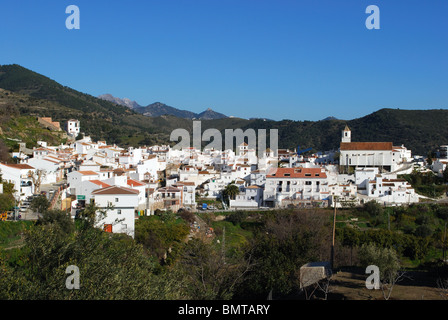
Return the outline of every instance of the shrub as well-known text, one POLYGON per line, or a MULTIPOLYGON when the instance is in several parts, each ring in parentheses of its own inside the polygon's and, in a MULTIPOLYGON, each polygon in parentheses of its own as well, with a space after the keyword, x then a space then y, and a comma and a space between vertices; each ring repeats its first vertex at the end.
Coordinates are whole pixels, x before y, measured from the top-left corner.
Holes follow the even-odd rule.
POLYGON ((364 267, 371 265, 375 265, 379 268, 380 274, 380 279, 390 279, 390 277, 394 277, 400 268, 400 262, 397 254, 395 250, 390 248, 382 248, 373 244, 365 244, 360 247, 359 253, 360 264, 364 267))
POLYGON ((244 211, 236 211, 227 216, 226 220, 233 223, 235 225, 242 223, 246 218, 248 215, 248 213, 244 211))

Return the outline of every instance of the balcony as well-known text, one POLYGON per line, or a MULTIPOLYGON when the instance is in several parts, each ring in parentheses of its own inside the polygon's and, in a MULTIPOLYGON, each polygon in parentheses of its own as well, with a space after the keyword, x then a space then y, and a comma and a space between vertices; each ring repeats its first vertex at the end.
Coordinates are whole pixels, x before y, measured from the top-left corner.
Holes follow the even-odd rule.
POLYGON ((32 186, 32 182, 30 181, 21 181, 20 186, 21 187, 30 187, 32 186))

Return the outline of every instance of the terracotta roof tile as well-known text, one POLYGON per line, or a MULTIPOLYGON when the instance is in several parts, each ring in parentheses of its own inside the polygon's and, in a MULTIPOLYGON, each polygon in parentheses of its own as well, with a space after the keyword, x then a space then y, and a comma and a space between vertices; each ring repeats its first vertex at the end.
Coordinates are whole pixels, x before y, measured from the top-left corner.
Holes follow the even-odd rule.
POLYGON ((340 150, 392 150, 393 148, 392 142, 341 142, 340 146, 340 150))
POLYGON ((89 182, 93 183, 102 187, 103 188, 110 187, 110 185, 102 181, 98 180, 90 180, 89 182))
POLYGON ((327 178, 326 172, 322 172, 322 169, 318 168, 278 168, 276 169, 272 169, 268 175, 267 174, 267 178, 327 178))
POLYGON ((96 175, 99 174, 93 171, 78 171, 80 174, 85 175, 96 175))
POLYGON ((93 195, 106 195, 131 194, 135 194, 135 195, 139 193, 139 191, 137 190, 132 189, 119 186, 110 186, 104 188, 98 189, 92 192, 93 195))

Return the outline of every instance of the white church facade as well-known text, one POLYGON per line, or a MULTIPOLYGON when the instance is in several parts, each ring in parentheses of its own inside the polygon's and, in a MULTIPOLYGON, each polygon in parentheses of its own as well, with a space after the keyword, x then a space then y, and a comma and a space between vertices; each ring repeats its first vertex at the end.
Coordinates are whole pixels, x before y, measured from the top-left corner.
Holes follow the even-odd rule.
POLYGON ((342 133, 342 139, 340 145, 340 153, 339 164, 342 171, 349 171, 349 167, 354 169, 362 167, 366 168, 371 167, 375 167, 380 168, 380 171, 393 172, 402 168, 404 163, 411 160, 411 151, 406 149, 404 146, 394 146, 392 142, 351 142, 351 130, 346 126, 342 133))

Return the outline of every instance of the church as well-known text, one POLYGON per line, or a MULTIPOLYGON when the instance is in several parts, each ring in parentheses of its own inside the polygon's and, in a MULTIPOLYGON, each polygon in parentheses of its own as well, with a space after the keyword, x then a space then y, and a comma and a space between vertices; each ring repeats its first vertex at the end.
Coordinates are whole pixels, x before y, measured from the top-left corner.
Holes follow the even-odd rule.
POLYGON ((340 171, 348 173, 356 168, 365 167, 375 167, 379 168, 380 172, 394 172, 401 169, 407 161, 411 161, 411 151, 402 145, 403 146, 394 146, 392 142, 351 142, 351 131, 347 125, 342 132, 342 139, 340 145, 340 157, 339 159, 340 171))

